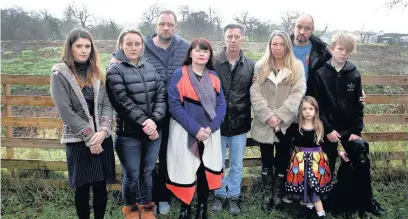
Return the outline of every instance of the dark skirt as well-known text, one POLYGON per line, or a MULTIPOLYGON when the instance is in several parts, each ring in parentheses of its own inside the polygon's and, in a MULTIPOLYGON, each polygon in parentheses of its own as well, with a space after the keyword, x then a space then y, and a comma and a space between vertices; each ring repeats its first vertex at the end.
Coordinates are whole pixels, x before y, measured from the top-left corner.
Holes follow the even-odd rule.
POLYGON ((108 137, 103 141, 102 146, 104 151, 100 154, 91 154, 89 147, 86 146, 84 142, 68 143, 66 145, 66 154, 68 169, 69 179, 69 183, 72 188, 76 188, 88 184, 96 182, 105 181, 108 183, 113 183, 116 178, 115 166, 115 162, 112 137, 108 137))

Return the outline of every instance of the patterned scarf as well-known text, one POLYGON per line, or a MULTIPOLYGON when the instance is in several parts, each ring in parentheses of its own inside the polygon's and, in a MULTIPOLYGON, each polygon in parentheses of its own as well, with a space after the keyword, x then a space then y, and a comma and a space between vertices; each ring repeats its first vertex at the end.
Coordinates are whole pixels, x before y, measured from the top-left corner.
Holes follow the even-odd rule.
MULTIPOLYGON (((201 80, 198 80, 195 74, 192 70, 192 66, 189 64, 188 69, 189 77, 193 87, 197 94, 199 98, 201 104, 208 115, 212 121, 216 116, 215 107, 216 109, 216 95, 211 79, 209 75, 209 69, 205 68, 202 75, 201 80)), ((194 136, 188 135, 188 146, 190 150, 196 157, 200 157, 198 149, 198 141, 194 136)))

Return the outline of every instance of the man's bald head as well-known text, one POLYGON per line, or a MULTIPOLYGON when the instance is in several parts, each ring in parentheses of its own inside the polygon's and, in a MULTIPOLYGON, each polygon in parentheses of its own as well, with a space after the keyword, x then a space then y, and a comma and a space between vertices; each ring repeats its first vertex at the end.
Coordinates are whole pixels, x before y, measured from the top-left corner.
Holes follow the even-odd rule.
POLYGON ((314 28, 314 20, 312 16, 308 14, 303 14, 301 15, 296 19, 295 24, 299 22, 306 22, 310 23, 314 28))
POLYGON ((294 40, 294 44, 300 46, 309 44, 309 40, 314 30, 314 20, 312 16, 311 15, 303 14, 305 15, 300 15, 296 20, 294 26, 293 32, 295 37, 294 40))

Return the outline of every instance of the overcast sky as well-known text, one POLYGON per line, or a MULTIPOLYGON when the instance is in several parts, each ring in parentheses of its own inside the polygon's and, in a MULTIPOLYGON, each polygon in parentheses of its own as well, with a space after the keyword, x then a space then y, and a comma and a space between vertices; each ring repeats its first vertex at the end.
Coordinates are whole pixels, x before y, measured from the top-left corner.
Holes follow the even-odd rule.
MULTIPOLYGON (((223 25, 233 21, 234 14, 240 14, 241 12, 248 11, 250 15, 258 18, 262 20, 270 20, 280 24, 280 16, 284 15, 286 11, 299 11, 313 15, 314 17, 317 29, 322 28, 327 24, 330 30, 359 30, 364 24, 365 30, 392 32, 408 33, 408 7, 404 11, 401 7, 390 10, 384 6, 388 0, 284 0, 280 1, 276 0, 270 0, 266 1, 258 0, 201 0, 197 1, 193 0, 175 0, 167 1, 159 0, 155 1, 143 0, 122 0, 118 1, 112 0, 76 0, 75 5, 86 5, 93 15, 107 19, 113 19, 118 23, 125 26, 137 24, 143 12, 152 4, 156 2, 161 8, 173 10, 177 12, 180 5, 189 5, 192 10, 201 10, 208 11, 209 6, 217 10, 223 21, 223 25)), ((0 3, 2 9, 17 6, 21 7, 26 10, 37 10, 46 9, 55 16, 61 18, 64 9, 71 1, 33 0, 7 0, 0 3)))

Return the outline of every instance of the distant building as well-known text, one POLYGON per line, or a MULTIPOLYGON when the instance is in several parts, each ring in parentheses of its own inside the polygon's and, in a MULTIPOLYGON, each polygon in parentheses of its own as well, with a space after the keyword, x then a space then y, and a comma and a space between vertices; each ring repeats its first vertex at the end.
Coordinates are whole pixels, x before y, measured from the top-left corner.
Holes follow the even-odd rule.
POLYGON ((408 34, 394 33, 380 33, 374 36, 370 36, 368 42, 371 43, 393 44, 395 44, 408 43, 408 34))

